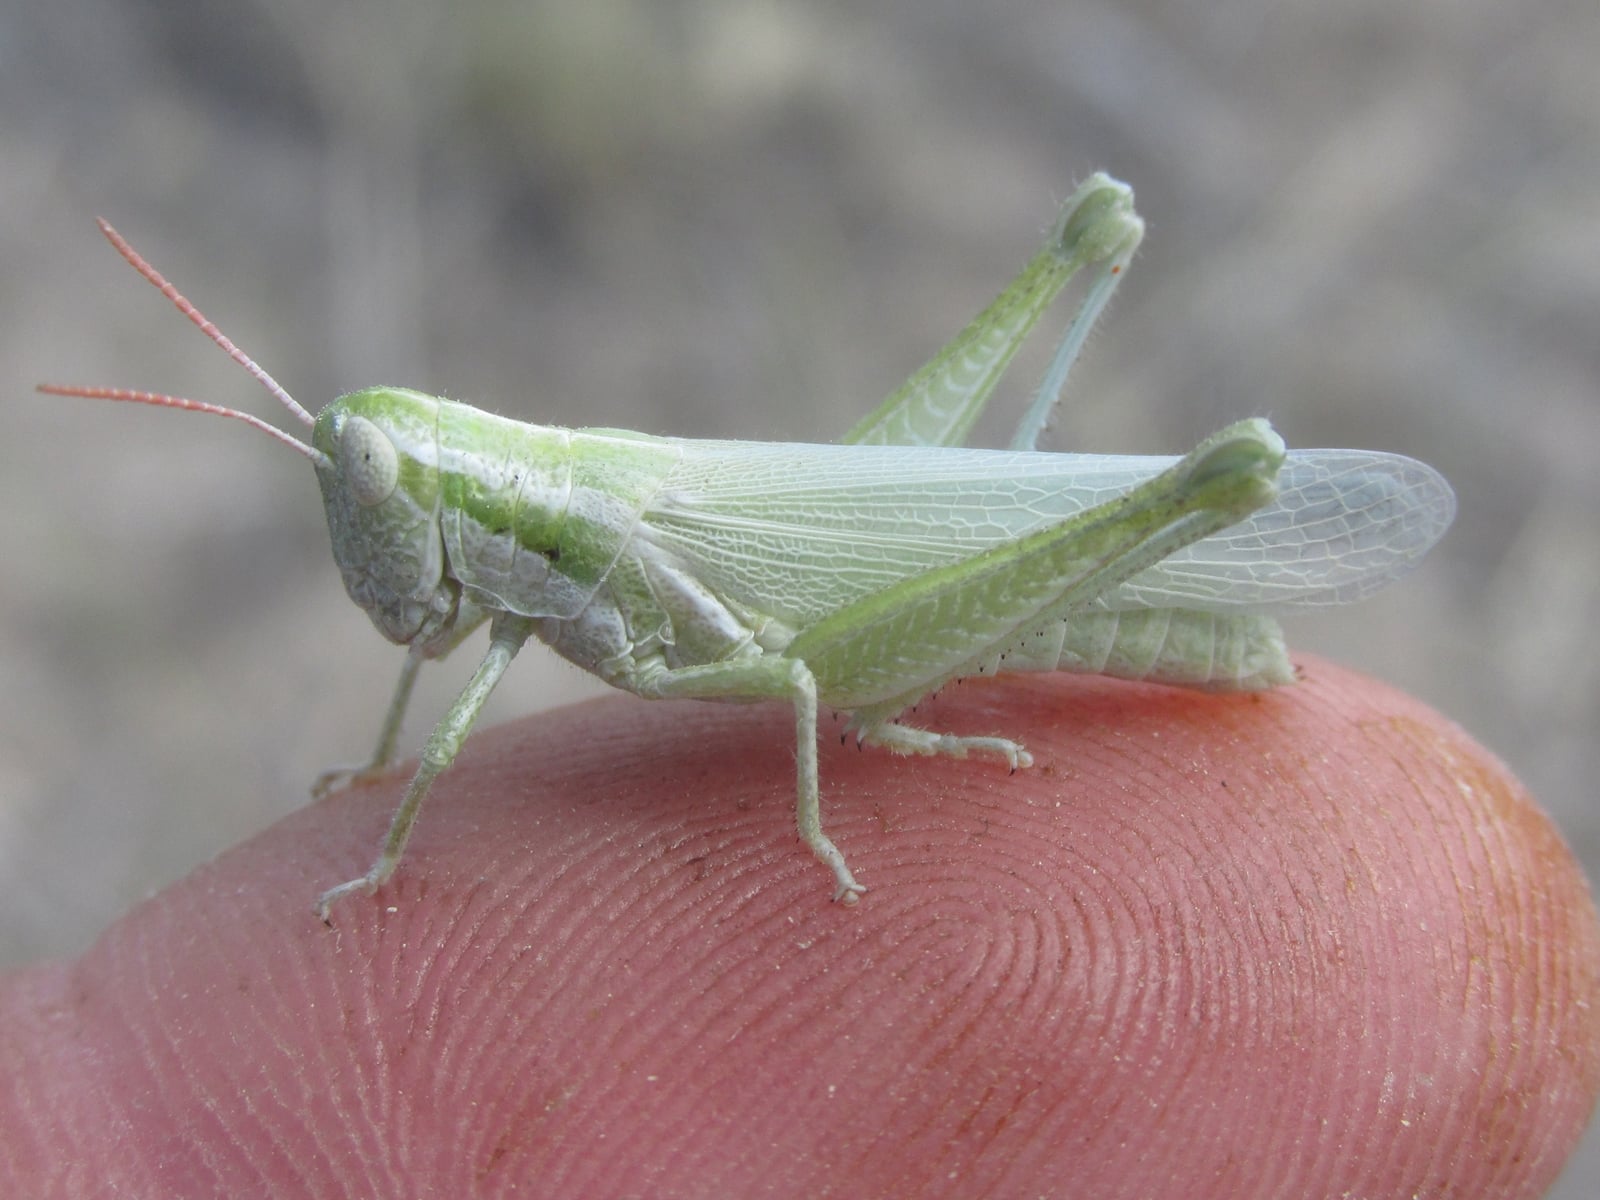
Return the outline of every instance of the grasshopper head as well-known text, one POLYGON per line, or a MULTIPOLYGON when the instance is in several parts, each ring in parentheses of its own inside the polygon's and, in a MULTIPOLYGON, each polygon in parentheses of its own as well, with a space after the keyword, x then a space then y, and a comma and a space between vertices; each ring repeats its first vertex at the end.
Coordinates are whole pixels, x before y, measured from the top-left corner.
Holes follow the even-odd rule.
POLYGON ((381 387, 348 394, 332 402, 315 418, 263 369, 231 341, 103 219, 99 227, 120 255, 235 361, 263 385, 293 418, 312 430, 312 445, 245 411, 174 395, 123 388, 41 384, 39 390, 54 394, 130 402, 227 417, 244 422, 295 450, 314 463, 323 493, 334 554, 349 593, 386 636, 399 643, 424 646, 449 635, 458 617, 459 585, 446 575, 439 525, 438 415, 441 401, 412 391, 381 387))
POLYGON ((317 466, 333 551, 348 593, 387 637, 400 644, 426 643, 449 631, 457 613, 459 588, 444 572, 444 553, 439 528, 438 399, 405 389, 376 387, 344 395, 326 406, 316 418, 311 444, 326 457, 317 466))

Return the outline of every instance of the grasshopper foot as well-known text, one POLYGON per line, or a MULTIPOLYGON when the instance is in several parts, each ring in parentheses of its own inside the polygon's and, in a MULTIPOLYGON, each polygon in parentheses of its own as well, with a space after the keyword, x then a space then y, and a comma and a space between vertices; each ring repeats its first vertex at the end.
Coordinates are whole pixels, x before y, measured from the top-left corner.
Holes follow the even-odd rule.
POLYGON ((331 768, 318 775, 311 785, 310 794, 315 799, 319 799, 350 786, 371 782, 384 776, 393 764, 387 761, 381 762, 374 761, 364 764, 331 768))
POLYGON ((848 883, 841 883, 833 896, 834 901, 847 907, 855 905, 866 890, 864 886, 852 881, 848 883))
POLYGON ((1032 766, 1033 758, 1021 745, 1009 739, 993 737, 961 736, 934 733, 923 729, 890 723, 885 723, 869 727, 863 731, 861 740, 903 754, 942 755, 963 759, 973 752, 997 755, 1005 760, 1012 771, 1032 766))
POLYGON ((830 838, 818 828, 811 830, 802 830, 802 839, 818 859, 832 871, 836 885, 832 900, 847 906, 853 906, 867 889, 856 881, 842 854, 830 838))
POLYGON ((359 894, 372 894, 383 881, 383 878, 377 878, 375 871, 363 876, 343 883, 324 892, 316 901, 313 910, 319 919, 326 925, 331 926, 330 913, 334 905, 349 896, 359 894))

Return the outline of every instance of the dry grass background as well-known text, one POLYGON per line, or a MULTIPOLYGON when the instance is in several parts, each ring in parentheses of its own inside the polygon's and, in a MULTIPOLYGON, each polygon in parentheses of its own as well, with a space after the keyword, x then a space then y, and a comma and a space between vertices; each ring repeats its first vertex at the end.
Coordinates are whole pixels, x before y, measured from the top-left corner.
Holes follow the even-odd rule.
MULTIPOLYGON (((1440 466, 1460 493, 1458 526, 1418 574, 1361 608, 1293 622, 1290 638, 1407 686, 1458 720, 1508 760, 1557 818, 1594 875, 1600 863, 1600 652, 1593 631, 1600 608, 1600 9, 1589 0, 1302 3, 757 3, 741 0, 329 4, 316 0, 229 5, 61 0, 0 13, 0 360, 5 390, 0 485, 0 960, 73 952, 127 904, 300 804, 317 770, 367 751, 400 658, 342 595, 306 464, 241 426, 31 395, 41 378, 167 389, 266 411, 266 398, 114 257, 89 220, 105 214, 310 408, 353 386, 400 382, 534 420, 700 435, 825 440, 837 435, 959 327, 1021 265, 1075 180, 1100 167, 1132 182, 1150 229, 1143 253, 1083 364, 1052 442, 1057 448, 1173 452, 1237 416, 1269 414, 1293 446, 1348 444, 1403 450, 1440 466)), ((490 720, 588 693, 592 683, 534 647, 516 666, 490 720)), ((471 665, 436 668, 414 711, 414 743, 471 665)), ((1591 1196, 1600 1160, 1592 1142, 1559 1195, 1591 1196)), ((1041 363, 1035 355, 1007 393, 1020 402, 1041 363)))

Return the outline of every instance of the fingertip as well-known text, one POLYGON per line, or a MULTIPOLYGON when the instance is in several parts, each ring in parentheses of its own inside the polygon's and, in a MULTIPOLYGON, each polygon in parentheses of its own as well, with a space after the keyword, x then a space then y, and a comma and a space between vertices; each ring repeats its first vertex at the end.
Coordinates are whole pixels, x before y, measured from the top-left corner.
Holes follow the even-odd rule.
POLYGON ((1104 1196, 1249 1195, 1269 1169, 1277 1194, 1402 1195, 1420 1178, 1464 1194, 1537 1195, 1575 1142, 1600 1084, 1600 935, 1584 881, 1553 828, 1499 763, 1439 715, 1376 682, 1310 659, 1301 685, 1258 696, 1212 696, 1093 680, 1013 679, 956 690, 919 714, 924 725, 1027 742, 1036 764, 1010 778, 997 764, 821 749, 825 828, 872 891, 857 904, 828 904, 830 878, 794 836, 792 718, 783 708, 603 701, 484 731, 440 780, 400 872, 374 896, 350 897, 332 930, 306 917, 307 899, 368 864, 405 782, 401 773, 311 806, 132 914, 69 972, 75 1042, 36 1047, 38 1077, 89 1083, 61 1062, 99 1061, 98 1101, 141 1094, 123 1175, 202 1112, 250 1135, 192 1149, 221 1179, 246 1180, 269 1148, 328 1176, 400 1171, 418 1188, 458 1194, 483 1179, 562 1181, 572 1194, 676 1190, 973 1194, 1023 1191, 1104 1196), (268 1124, 248 1096, 299 1097, 268 1124))

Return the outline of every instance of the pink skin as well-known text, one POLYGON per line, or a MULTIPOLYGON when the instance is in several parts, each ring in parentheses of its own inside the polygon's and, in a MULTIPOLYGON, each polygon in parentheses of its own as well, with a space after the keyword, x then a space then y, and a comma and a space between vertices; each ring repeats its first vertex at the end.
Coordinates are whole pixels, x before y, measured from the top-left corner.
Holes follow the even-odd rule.
POLYGON ((319 890, 364 868, 404 781, 403 773, 311 806, 138 907, 76 962, 41 964, 5 979, 0 1195, 11 1196, 1076 1196, 1094 1197, 1539 1196, 1575 1143, 1600 1088, 1600 926, 1580 872, 1554 829, 1500 764, 1447 721, 1401 694, 1328 663, 1306 659, 1300 686, 1235 698, 1058 676, 970 682, 923 706, 918 719, 939 728, 1017 736, 1039 764, 1010 778, 994 761, 902 760, 822 734, 826 825, 870 891, 854 909, 828 903, 829 878, 793 838, 790 718, 784 709, 607 699, 479 733, 437 786, 399 875, 375 897, 344 902, 327 929, 309 911, 319 890))

